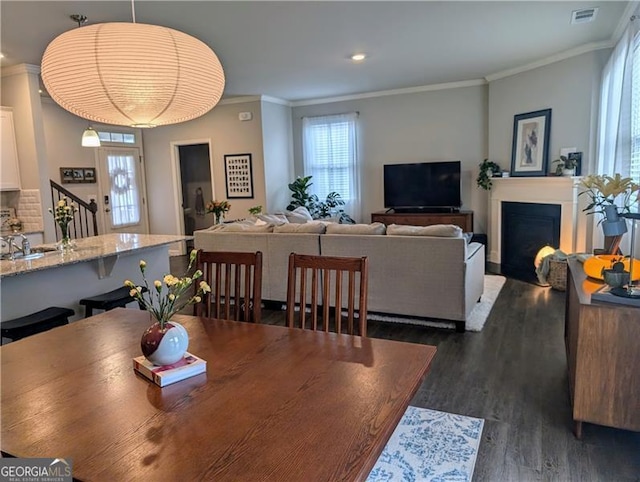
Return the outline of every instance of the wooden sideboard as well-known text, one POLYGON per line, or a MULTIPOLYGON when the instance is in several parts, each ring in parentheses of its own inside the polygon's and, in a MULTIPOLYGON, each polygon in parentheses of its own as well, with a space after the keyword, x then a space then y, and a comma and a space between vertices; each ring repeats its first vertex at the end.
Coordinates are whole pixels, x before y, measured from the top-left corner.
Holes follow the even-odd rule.
POLYGON ((577 439, 582 437, 582 422, 586 422, 640 432, 640 350, 637 345, 640 338, 640 308, 612 303, 591 302, 591 293, 598 287, 598 283, 587 278, 580 263, 575 260, 569 260, 566 299, 565 326, 565 337, 573 418, 575 422, 575 432, 577 439))
POLYGON ((383 211, 371 213, 371 222, 380 222, 386 225, 393 224, 423 226, 427 226, 437 224, 451 224, 459 226, 466 232, 473 232, 473 211, 464 211, 441 213, 395 213, 383 211))

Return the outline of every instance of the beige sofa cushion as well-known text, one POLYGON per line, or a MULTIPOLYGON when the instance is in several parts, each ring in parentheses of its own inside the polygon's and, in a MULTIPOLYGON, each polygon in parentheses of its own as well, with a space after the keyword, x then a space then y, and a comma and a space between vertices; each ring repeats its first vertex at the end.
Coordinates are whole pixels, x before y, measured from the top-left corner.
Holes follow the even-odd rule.
POLYGON ((458 225, 446 225, 442 224, 426 226, 417 226, 392 224, 387 227, 387 235, 419 236, 451 237, 456 238, 462 237, 463 230, 458 225))
POLYGON ((332 223, 327 225, 326 234, 340 234, 363 235, 384 235, 387 227, 382 223, 376 222, 369 224, 338 224, 332 223))
POLYGON ((269 233, 273 232, 274 227, 272 224, 256 225, 249 225, 241 223, 231 223, 227 224, 223 224, 215 225, 207 229, 211 231, 229 233, 236 233, 240 232, 247 233, 269 233))
POLYGON ((312 222, 308 222, 303 224, 291 223, 284 224, 279 226, 276 226, 273 231, 275 233, 295 233, 318 234, 324 234, 326 229, 325 225, 321 223, 312 222))

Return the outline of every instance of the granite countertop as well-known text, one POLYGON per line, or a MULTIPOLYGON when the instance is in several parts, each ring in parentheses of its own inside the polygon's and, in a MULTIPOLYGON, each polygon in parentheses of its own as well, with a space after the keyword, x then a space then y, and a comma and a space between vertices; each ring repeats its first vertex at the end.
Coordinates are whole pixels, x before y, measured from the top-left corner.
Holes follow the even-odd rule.
POLYGON ((64 253, 59 251, 45 252, 42 257, 26 260, 20 259, 12 260, 0 260, 0 278, 14 276, 36 271, 94 260, 106 258, 120 254, 191 239, 191 236, 175 235, 154 235, 121 233, 122 234, 109 234, 90 237, 74 240, 77 246, 73 251, 64 253))

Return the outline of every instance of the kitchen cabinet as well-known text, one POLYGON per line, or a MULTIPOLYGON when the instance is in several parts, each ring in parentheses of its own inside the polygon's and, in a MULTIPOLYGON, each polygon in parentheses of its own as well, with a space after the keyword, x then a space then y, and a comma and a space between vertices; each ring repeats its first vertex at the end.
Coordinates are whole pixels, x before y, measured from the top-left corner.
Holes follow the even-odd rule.
POLYGON ((0 190, 20 190, 21 186, 17 151, 12 109, 7 107, 0 107, 0 114, 1 149, 0 168, 0 190))

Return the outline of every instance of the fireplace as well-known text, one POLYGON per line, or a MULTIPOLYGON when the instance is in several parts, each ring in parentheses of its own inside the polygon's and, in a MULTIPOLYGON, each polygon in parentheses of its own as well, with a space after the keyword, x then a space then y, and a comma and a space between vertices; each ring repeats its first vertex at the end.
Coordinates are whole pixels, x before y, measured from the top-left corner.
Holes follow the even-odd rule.
POLYGON ((502 202, 502 213, 501 272, 505 275, 527 281, 536 281, 534 260, 539 249, 546 245, 558 248, 560 240, 561 206, 556 204, 524 203, 519 202, 502 202))
MULTIPOLYGON (((489 232, 489 264, 491 268, 503 272, 506 258, 517 257, 515 258, 527 257, 526 268, 531 277, 535 276, 532 264, 537 250, 547 244, 566 253, 586 252, 587 230, 587 216, 582 212, 587 202, 586 196, 578 196, 577 182, 579 178, 564 176, 548 176, 544 177, 529 177, 493 178, 493 187, 490 193, 489 232), (508 241, 510 246, 503 250, 503 205, 524 204, 525 208, 524 216, 530 215, 534 218, 525 221, 526 233, 514 241, 508 241), (541 220, 538 215, 533 215, 535 211, 534 205, 553 205, 557 214, 559 210, 559 242, 558 234, 548 235, 529 235, 529 227, 543 224, 542 231, 554 231, 549 226, 550 220, 541 220), (513 248, 517 251, 515 255, 509 254, 513 248), (520 250, 528 250, 523 254, 520 250), (533 255, 528 251, 534 251, 533 255)), ((543 213, 542 218, 548 217, 548 213, 543 213)), ((513 266, 509 259, 505 264, 513 266)), ((507 266, 506 273, 511 270, 507 266)))

